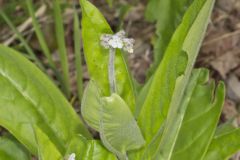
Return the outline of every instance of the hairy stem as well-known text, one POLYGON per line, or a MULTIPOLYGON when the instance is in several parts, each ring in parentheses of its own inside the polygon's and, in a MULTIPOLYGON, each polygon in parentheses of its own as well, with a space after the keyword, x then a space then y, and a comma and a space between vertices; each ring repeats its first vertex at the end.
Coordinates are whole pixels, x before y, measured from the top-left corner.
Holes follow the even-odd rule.
POLYGON ((116 87, 115 72, 115 68, 114 64, 115 56, 115 51, 117 51, 113 48, 110 48, 109 60, 108 69, 108 76, 109 80, 110 88, 111 93, 116 93, 116 87))

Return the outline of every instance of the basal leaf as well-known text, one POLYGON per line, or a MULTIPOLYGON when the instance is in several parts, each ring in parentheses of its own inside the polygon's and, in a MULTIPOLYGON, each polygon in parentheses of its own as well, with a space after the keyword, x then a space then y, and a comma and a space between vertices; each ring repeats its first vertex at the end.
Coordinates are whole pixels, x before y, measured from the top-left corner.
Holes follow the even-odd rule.
MULTIPOLYGON (((190 28, 186 37, 183 44, 182 49, 187 52, 189 58, 187 66, 184 75, 178 79, 175 87, 173 96, 170 105, 170 110, 167 117, 166 122, 166 127, 163 134, 159 148, 160 148, 159 152, 157 157, 165 160, 170 159, 173 153, 174 146, 175 146, 182 121, 182 116, 177 116, 175 120, 173 119, 175 118, 174 114, 178 115, 178 112, 182 110, 185 107, 181 103, 182 99, 184 98, 184 94, 187 86, 189 82, 189 78, 192 70, 193 65, 197 56, 202 40, 208 24, 214 1, 210 0, 205 1, 196 1, 192 4, 184 17, 183 21, 191 19, 194 14, 198 15, 197 16, 193 24, 189 26, 190 28), (198 13, 195 12, 201 4, 202 6, 198 13), (169 135, 173 136, 169 140, 169 135)), ((219 98, 217 102, 218 103, 216 108, 220 109, 218 115, 221 110, 221 103, 223 100, 224 93, 222 93, 224 89, 224 85, 221 85, 218 97, 219 98)), ((218 118, 219 117, 215 118, 211 127, 213 127, 209 129, 210 135, 214 132, 214 123, 218 122, 218 118)), ((177 32, 180 31, 180 35, 183 33, 184 27, 186 30, 186 26, 180 26, 180 30, 177 30, 177 32), (181 31, 181 27, 182 27, 183 30, 181 31)), ((199 156, 203 156, 203 154, 199 156)))
POLYGON ((103 105, 102 116, 100 124, 100 135, 104 145, 111 151, 120 157, 125 157, 122 155, 125 155, 127 151, 128 151, 141 148, 144 144, 145 142, 143 138, 140 130, 132 114, 127 105, 121 98, 121 97, 116 94, 112 94, 112 96, 103 98, 103 105))
POLYGON ((156 34, 157 38, 155 42, 154 43, 154 61, 149 71, 151 75, 152 74, 153 74, 161 61, 163 57, 165 51, 176 29, 181 22, 183 18, 185 12, 192 3, 195 0, 150 0, 148 3, 146 11, 145 16, 148 20, 155 21, 157 21, 156 28, 156 34))
POLYGON ((199 159, 203 159, 209 145, 214 134, 221 112, 224 100, 224 87, 223 83, 220 83, 215 90, 215 86, 214 83, 206 84, 208 79, 204 78, 207 75, 202 74, 203 76, 198 79, 198 84, 194 87, 194 91, 190 99, 179 133, 173 153, 172 160, 199 159))
POLYGON ((100 124, 101 114, 100 114, 102 106, 101 95, 100 90, 99 90, 95 81, 91 80, 88 84, 84 92, 81 107, 81 112, 84 119, 90 127, 98 131, 100 130, 100 124))
MULTIPOLYGON (((173 110, 177 108, 183 97, 183 94, 189 79, 192 69, 194 63, 209 20, 209 16, 211 12, 212 6, 214 1, 210 0, 195 0, 189 8, 184 16, 182 21, 173 36, 170 42, 163 58, 162 62, 158 68, 153 78, 152 83, 150 87, 149 92, 144 103, 138 119, 139 124, 147 143, 150 143, 152 139, 157 133, 162 124, 166 117, 170 106, 170 104, 173 110), (182 72, 183 73, 182 77, 178 78, 182 72), (179 64, 183 65, 179 69, 179 64), (188 57, 187 61, 184 57, 188 57), (176 86, 177 79, 179 80, 176 86)), ((172 149, 172 145, 170 148, 172 149)))
POLYGON ((63 157, 57 148, 52 142, 49 138, 41 129, 36 126, 34 127, 35 135, 38 147, 38 154, 39 160, 62 160, 63 158, 63 157))
POLYGON ((211 160, 215 159, 220 160, 227 160, 236 152, 240 150, 240 141, 239 143, 240 135, 240 130, 239 128, 237 129, 231 129, 230 133, 228 130, 225 134, 222 133, 221 135, 217 136, 214 137, 207 151, 206 156, 202 159, 205 160, 211 160))
MULTIPOLYGON (((142 159, 154 159, 163 159, 160 154, 165 153, 164 149, 170 150, 169 149, 169 145, 163 143, 165 143, 164 139, 168 139, 168 141, 172 141, 173 142, 169 144, 175 143, 177 137, 176 133, 179 129, 181 125, 184 115, 190 99, 192 95, 196 85, 197 85, 199 77, 202 78, 201 74, 206 70, 194 70, 185 92, 183 100, 181 102, 181 107, 178 108, 175 112, 171 111, 171 120, 166 121, 164 125, 165 126, 162 126, 158 133, 153 139, 146 149, 145 148, 144 154, 142 159), (164 147, 162 146, 165 145, 164 147)), ((169 156, 171 157, 171 153, 169 156)))
POLYGON ((3 160, 31 160, 30 155, 30 154, 26 149, 26 148, 19 143, 14 137, 10 136, 4 136, 0 137, 0 159, 3 160))
POLYGON ((0 44, 0 85, 1 89, 0 96, 0 125, 7 129, 35 155, 37 152, 37 145, 35 139, 33 130, 31 126, 34 125, 38 126, 53 142, 58 148, 62 154, 65 153, 66 146, 74 135, 78 134, 82 134, 83 136, 90 137, 90 134, 84 126, 75 112, 58 89, 54 85, 47 76, 43 74, 40 70, 27 60, 19 53, 0 44))
MULTIPOLYGON (((110 27, 100 12, 91 3, 86 0, 80 0, 83 15, 82 20, 82 33, 84 48, 84 53, 91 79, 92 79, 96 82, 104 96, 110 96, 110 91, 108 77, 108 67, 109 51, 100 46, 100 39, 101 35, 106 33, 111 34, 112 32, 110 27)), ((133 87, 131 78, 128 72, 127 66, 123 55, 124 54, 117 50, 115 61, 115 66, 116 72, 115 70, 116 75, 117 93, 127 102, 133 113, 135 109, 135 99, 133 87)))
POLYGON ((82 107, 82 113, 83 117, 89 126, 100 132, 100 136, 103 143, 109 150, 117 155, 121 159, 126 159, 126 152, 130 150, 138 149, 144 144, 144 140, 139 129, 135 120, 130 110, 127 105, 121 97, 116 94, 112 94, 112 96, 103 98, 99 92, 98 88, 94 82, 90 81, 84 93, 82 107))

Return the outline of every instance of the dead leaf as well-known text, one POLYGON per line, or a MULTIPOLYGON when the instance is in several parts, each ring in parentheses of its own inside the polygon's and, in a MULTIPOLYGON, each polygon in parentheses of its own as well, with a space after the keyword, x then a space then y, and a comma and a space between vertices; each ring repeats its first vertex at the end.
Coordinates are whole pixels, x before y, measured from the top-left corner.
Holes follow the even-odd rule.
POLYGON ((227 53, 217 58, 210 63, 213 68, 217 71, 218 71, 220 75, 221 75, 223 79, 227 79, 226 78, 227 73, 229 73, 229 71, 235 68, 236 67, 237 67, 240 62, 240 61, 236 54, 232 53, 228 52, 230 53, 227 53))

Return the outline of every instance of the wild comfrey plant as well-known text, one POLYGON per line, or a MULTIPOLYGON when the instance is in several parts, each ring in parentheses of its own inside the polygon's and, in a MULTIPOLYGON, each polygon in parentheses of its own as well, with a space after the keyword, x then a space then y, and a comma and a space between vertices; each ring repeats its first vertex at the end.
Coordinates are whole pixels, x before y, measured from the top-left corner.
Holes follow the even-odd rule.
POLYGON ((30 160, 32 154, 42 160, 173 160, 224 160, 240 149, 240 129, 232 127, 229 123, 218 126, 220 116, 225 94, 224 84, 220 82, 217 86, 213 81, 209 81, 209 73, 207 69, 193 69, 194 64, 212 11, 214 0, 190 0, 186 1, 172 0, 150 0, 146 12, 146 17, 157 22, 156 39, 154 47, 154 62, 149 72, 147 81, 140 89, 136 89, 137 82, 133 79, 126 64, 125 54, 134 52, 134 40, 127 37, 125 31, 120 31, 114 34, 109 25, 100 12, 88 0, 80 0, 82 16, 82 35, 84 54, 90 76, 90 80, 84 92, 82 92, 81 54, 79 21, 76 10, 74 14, 74 41, 78 86, 78 98, 81 102, 81 112, 82 118, 76 113, 67 100, 71 95, 70 90, 68 64, 60 5, 59 0, 54 0, 54 18, 56 26, 56 37, 61 66, 61 71, 56 67, 34 13, 31 0, 26 0, 33 23, 33 27, 36 32, 43 52, 60 85, 61 92, 56 86, 51 79, 44 74, 45 67, 34 53, 23 37, 12 24, 8 17, 0 10, 1 15, 16 33, 35 65, 18 52, 0 44, 0 125, 10 132, 15 138, 3 135, 0 139, 0 159, 13 160, 30 160), (96 131, 98 135, 93 136, 88 129, 96 131))

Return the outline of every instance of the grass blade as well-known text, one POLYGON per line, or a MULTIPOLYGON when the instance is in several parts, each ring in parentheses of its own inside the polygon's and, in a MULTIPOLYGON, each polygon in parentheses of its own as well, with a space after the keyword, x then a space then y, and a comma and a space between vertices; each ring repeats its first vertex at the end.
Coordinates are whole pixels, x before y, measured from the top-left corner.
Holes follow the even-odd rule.
POLYGON ((42 63, 37 57, 31 48, 28 44, 27 42, 22 35, 17 29, 8 17, 4 12, 0 10, 0 14, 7 24, 16 35, 17 37, 23 45, 30 57, 38 66, 40 69, 44 71, 45 69, 42 63))
POLYGON ((66 42, 65 44, 64 28, 63 21, 61 15, 61 9, 59 0, 54 0, 54 7, 53 5, 54 13, 54 18, 55 24, 56 38, 59 50, 60 61, 62 69, 63 75, 63 80, 64 84, 63 89, 65 92, 67 97, 69 98, 70 96, 70 87, 69 72, 69 68, 67 55, 66 42))
POLYGON ((27 7, 30 15, 32 19, 32 23, 38 39, 40 45, 45 56, 47 57, 49 64, 52 68, 56 68, 56 66, 53 61, 53 59, 52 59, 50 51, 48 47, 42 31, 41 31, 39 23, 37 21, 35 14, 34 8, 32 2, 32 0, 26 0, 27 7))
POLYGON ((75 65, 77 77, 77 85, 78 97, 79 101, 81 100, 83 92, 83 78, 82 67, 81 48, 81 44, 80 35, 81 35, 79 19, 77 11, 75 9, 74 14, 74 44, 75 60, 75 65))
MULTIPOLYGON (((48 61, 49 65, 54 72, 57 78, 61 84, 61 86, 65 86, 64 85, 63 78, 57 69, 56 65, 53 60, 51 54, 49 47, 48 47, 46 39, 45 40, 44 35, 36 18, 34 9, 33 5, 32 0, 27 0, 26 2, 29 13, 32 19, 32 23, 36 34, 40 45, 42 49, 43 53, 46 57, 48 61)), ((63 88, 65 87, 61 87, 63 88)), ((63 91, 64 93, 64 90, 63 91)))

